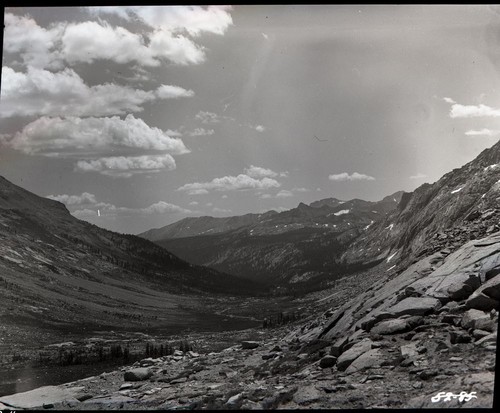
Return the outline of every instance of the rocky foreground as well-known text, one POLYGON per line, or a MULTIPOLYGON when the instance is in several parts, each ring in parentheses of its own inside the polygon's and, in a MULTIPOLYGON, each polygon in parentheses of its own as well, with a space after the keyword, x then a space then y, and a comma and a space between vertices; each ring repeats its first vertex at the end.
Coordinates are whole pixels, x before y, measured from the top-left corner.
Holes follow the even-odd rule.
POLYGON ((399 407, 408 408, 435 407, 492 407, 500 289, 500 234, 496 233, 480 240, 471 241, 452 253, 444 250, 420 260, 401 272, 391 267, 385 277, 375 278, 368 289, 307 323, 286 333, 284 329, 259 335, 218 352, 205 353, 181 352, 155 359, 148 358, 117 371, 63 385, 43 387, 29 392, 0 397, 0 408, 105 409, 203 409, 340 408, 399 407), (440 394, 452 393, 449 397, 436 397, 440 394))

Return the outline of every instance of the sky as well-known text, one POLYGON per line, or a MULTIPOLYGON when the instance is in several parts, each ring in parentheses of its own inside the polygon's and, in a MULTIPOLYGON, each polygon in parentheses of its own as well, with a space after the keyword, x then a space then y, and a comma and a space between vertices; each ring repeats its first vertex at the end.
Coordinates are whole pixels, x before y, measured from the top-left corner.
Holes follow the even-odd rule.
POLYGON ((497 142, 500 129, 500 6, 431 5, 405 6, 278 5, 232 6, 166 6, 6 8, 0 102, 0 175, 35 194, 62 201, 75 217, 117 232, 138 233, 189 217, 208 215, 217 217, 284 210, 325 198, 378 200, 399 190, 411 191, 474 159, 481 151, 497 142))

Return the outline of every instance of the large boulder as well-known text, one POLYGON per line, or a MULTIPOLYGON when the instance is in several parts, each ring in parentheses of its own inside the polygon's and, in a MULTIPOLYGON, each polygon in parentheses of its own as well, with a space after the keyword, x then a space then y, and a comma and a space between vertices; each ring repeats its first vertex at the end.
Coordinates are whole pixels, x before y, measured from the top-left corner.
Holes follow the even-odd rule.
POLYGON ((408 297, 399 302, 395 305, 386 310, 393 313, 397 317, 404 315, 424 315, 433 312, 441 307, 441 303, 438 299, 431 297, 408 297))
POLYGON ((366 338, 359 342, 355 344, 350 348, 340 355, 340 356, 337 360, 337 369, 342 371, 346 369, 352 362, 362 354, 370 350, 371 350, 373 344, 372 340, 366 338))
POLYGON ((136 368, 126 371, 124 375, 124 380, 127 381, 142 381, 147 379, 152 376, 152 371, 148 368, 140 367, 142 368, 136 368))
POLYGON ((260 346, 259 342, 253 341, 241 341, 242 349, 254 349, 260 346))
POLYGON ((386 320, 381 322, 376 325, 371 329, 371 333, 375 334, 386 335, 398 333, 406 332, 414 328, 419 325, 423 322, 423 318, 419 316, 415 316, 407 318, 401 318, 386 320))
POLYGON ((461 324, 465 329, 484 329, 483 326, 492 322, 491 318, 489 314, 477 309, 470 309, 466 311, 462 319, 461 324))
POLYGON ((383 359, 383 356, 379 349, 373 349, 364 353, 355 359, 349 366, 346 370, 346 373, 349 374, 365 369, 367 369, 377 365, 380 365, 383 359))
POLYGON ((53 405, 57 403, 70 402, 79 403, 75 396, 85 388, 81 387, 66 388, 58 386, 45 386, 27 392, 17 393, 12 395, 0 396, 0 403, 7 405, 11 409, 42 409, 44 405, 53 405))

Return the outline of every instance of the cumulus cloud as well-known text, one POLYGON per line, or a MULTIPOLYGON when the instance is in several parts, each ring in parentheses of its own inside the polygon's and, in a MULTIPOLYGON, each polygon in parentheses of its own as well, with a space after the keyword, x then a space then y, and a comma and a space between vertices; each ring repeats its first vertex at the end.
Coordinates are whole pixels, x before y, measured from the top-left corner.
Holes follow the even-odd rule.
POLYGON ((490 129, 484 128, 480 130, 469 130, 465 132, 465 135, 468 136, 489 136, 491 137, 500 134, 500 130, 492 130, 490 129))
POLYGON ((97 202, 94 194, 89 193, 84 191, 81 195, 69 195, 65 194, 57 195, 49 195, 45 197, 47 198, 61 202, 68 206, 81 205, 90 204, 94 204, 97 202))
POLYGON ((214 207, 212 210, 213 212, 218 213, 230 213, 233 212, 229 209, 225 209, 217 207, 214 207))
POLYGON ((115 14, 122 18, 129 20, 133 17, 139 18, 144 23, 155 29, 161 28, 174 32, 186 32, 192 36, 197 36, 204 32, 222 35, 232 23, 232 18, 230 14, 231 6, 210 6, 206 7, 198 6, 121 6, 119 7, 109 6, 107 7, 91 7, 89 10, 96 13, 104 13, 115 14))
POLYGON ((81 208, 71 212, 72 215, 80 219, 92 218, 98 216, 98 210, 101 217, 108 217, 120 215, 136 215, 171 214, 191 214, 193 211, 181 207, 164 201, 160 201, 146 207, 140 208, 133 208, 117 206, 108 203, 100 202, 94 205, 93 204, 93 209, 87 208, 81 208))
POLYGON ((409 177, 409 179, 410 179, 414 180, 427 178, 427 175, 420 173, 416 173, 418 174, 409 177))
MULTIPOLYGON (((41 27, 32 18, 15 16, 11 13, 6 13, 4 39, 4 51, 10 53, 19 53, 26 65, 44 68, 62 68, 65 62, 71 65, 82 62, 91 63, 96 60, 110 60, 120 64, 134 63, 141 66, 159 66, 164 59, 176 64, 183 65, 203 63, 206 57, 203 46, 196 43, 190 38, 180 32, 193 36, 205 31, 214 33, 223 34, 229 25, 220 19, 219 24, 207 25, 198 20, 198 27, 195 20, 190 22, 195 25, 189 28, 180 21, 176 24, 151 26, 151 31, 138 34, 134 33, 122 27, 113 27, 103 20, 72 23, 62 22, 54 25, 47 29, 41 27)), ((212 16, 226 17, 231 24, 231 15, 223 9, 205 10, 212 16)), ((147 8, 138 8, 138 14, 147 13, 147 8)))
POLYGON ((197 201, 193 201, 188 204, 194 206, 195 206, 199 204, 197 201))
POLYGON ((448 97, 444 97, 443 100, 448 103, 453 104, 457 103, 452 99, 448 97))
POLYGON ((333 181, 352 181, 367 180, 371 180, 369 181, 375 180, 375 178, 371 176, 354 172, 354 173, 350 175, 346 172, 342 172, 344 173, 337 174, 333 174, 329 175, 329 179, 333 181))
POLYGON ((5 13, 4 22, 5 26, 3 47, 4 53, 20 53, 22 59, 26 65, 38 67, 58 68, 61 67, 61 61, 55 49, 57 44, 56 44, 62 33, 63 28, 60 26, 55 26, 49 29, 45 29, 39 26, 32 18, 23 16, 17 16, 11 13, 5 13))
POLYGON ((290 190, 293 192, 308 192, 309 190, 309 189, 302 187, 295 187, 290 190))
POLYGON ((209 136, 214 134, 216 132, 212 129, 196 128, 196 129, 190 132, 189 135, 190 136, 209 136))
POLYGON ((173 85, 161 85, 156 92, 157 96, 162 99, 167 99, 183 97, 190 97, 194 96, 194 91, 185 89, 181 87, 173 85))
POLYGON ((98 154, 104 150, 118 150, 126 148, 132 149, 165 151, 174 154, 182 154, 190 152, 180 139, 171 137, 158 128, 148 126, 144 121, 129 114, 123 120, 116 116, 103 118, 79 118, 75 117, 59 118, 42 117, 25 126, 20 132, 16 133, 11 140, 7 141, 7 145, 29 154, 34 154, 62 156, 66 154, 98 154))
POLYGON ((162 170, 172 170, 176 168, 175 160, 170 154, 163 154, 161 155, 151 155, 133 156, 127 157, 123 156, 113 157, 103 157, 98 159, 85 161, 86 160, 78 161, 76 165, 75 170, 82 172, 98 172, 105 175, 120 177, 129 177, 135 174, 149 172, 159 172, 162 170))
POLYGON ((244 174, 240 174, 236 176, 227 176, 220 178, 216 178, 209 182, 197 183, 199 182, 186 184, 178 188, 177 190, 186 192, 192 195, 203 193, 207 193, 211 190, 222 191, 245 190, 256 189, 267 189, 280 187, 280 183, 273 179, 266 177, 260 179, 256 179, 244 174))
POLYGON ((450 110, 450 118, 462 118, 485 117, 500 117, 500 109, 495 109, 483 104, 475 105, 465 105, 454 103, 450 110))
POLYGON ((262 125, 257 125, 256 127, 255 125, 255 130, 261 133, 265 131, 265 127, 262 125))
POLYGON ((278 173, 275 172, 270 169, 268 169, 251 165, 250 168, 245 168, 244 170, 245 174, 253 178, 260 179, 266 177, 268 177, 273 178, 278 176, 278 173))
POLYGON ((55 116, 102 116, 117 115, 143 111, 142 105, 153 100, 193 96, 194 92, 178 86, 162 85, 155 91, 146 91, 109 83, 89 87, 75 71, 69 68, 54 73, 47 70, 29 67, 26 73, 18 72, 5 65, 2 69, 2 83, 0 113, 1 117, 42 115, 55 116))
POLYGON ((220 117, 216 114, 212 112, 204 111, 200 111, 195 115, 195 119, 199 120, 202 123, 208 124, 211 123, 216 123, 220 122, 220 117))

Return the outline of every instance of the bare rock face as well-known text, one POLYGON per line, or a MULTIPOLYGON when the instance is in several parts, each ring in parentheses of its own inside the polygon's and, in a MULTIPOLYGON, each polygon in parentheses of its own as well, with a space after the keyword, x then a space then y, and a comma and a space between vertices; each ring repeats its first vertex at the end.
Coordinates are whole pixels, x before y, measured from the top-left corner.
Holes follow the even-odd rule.
POLYGON ((241 346, 242 344, 242 349, 254 349, 258 347, 259 347, 259 343, 255 341, 242 341, 241 346))
POLYGON ((0 397, 0 402, 12 408, 27 409, 42 409, 44 405, 47 406, 65 402, 74 402, 79 403, 75 396, 85 387, 62 388, 59 386, 45 386, 30 391, 19 393, 13 395, 0 397))
POLYGON ((355 359, 349 366, 346 370, 346 373, 349 374, 362 370, 381 364, 383 360, 383 355, 379 349, 372 349, 367 351, 355 359))

